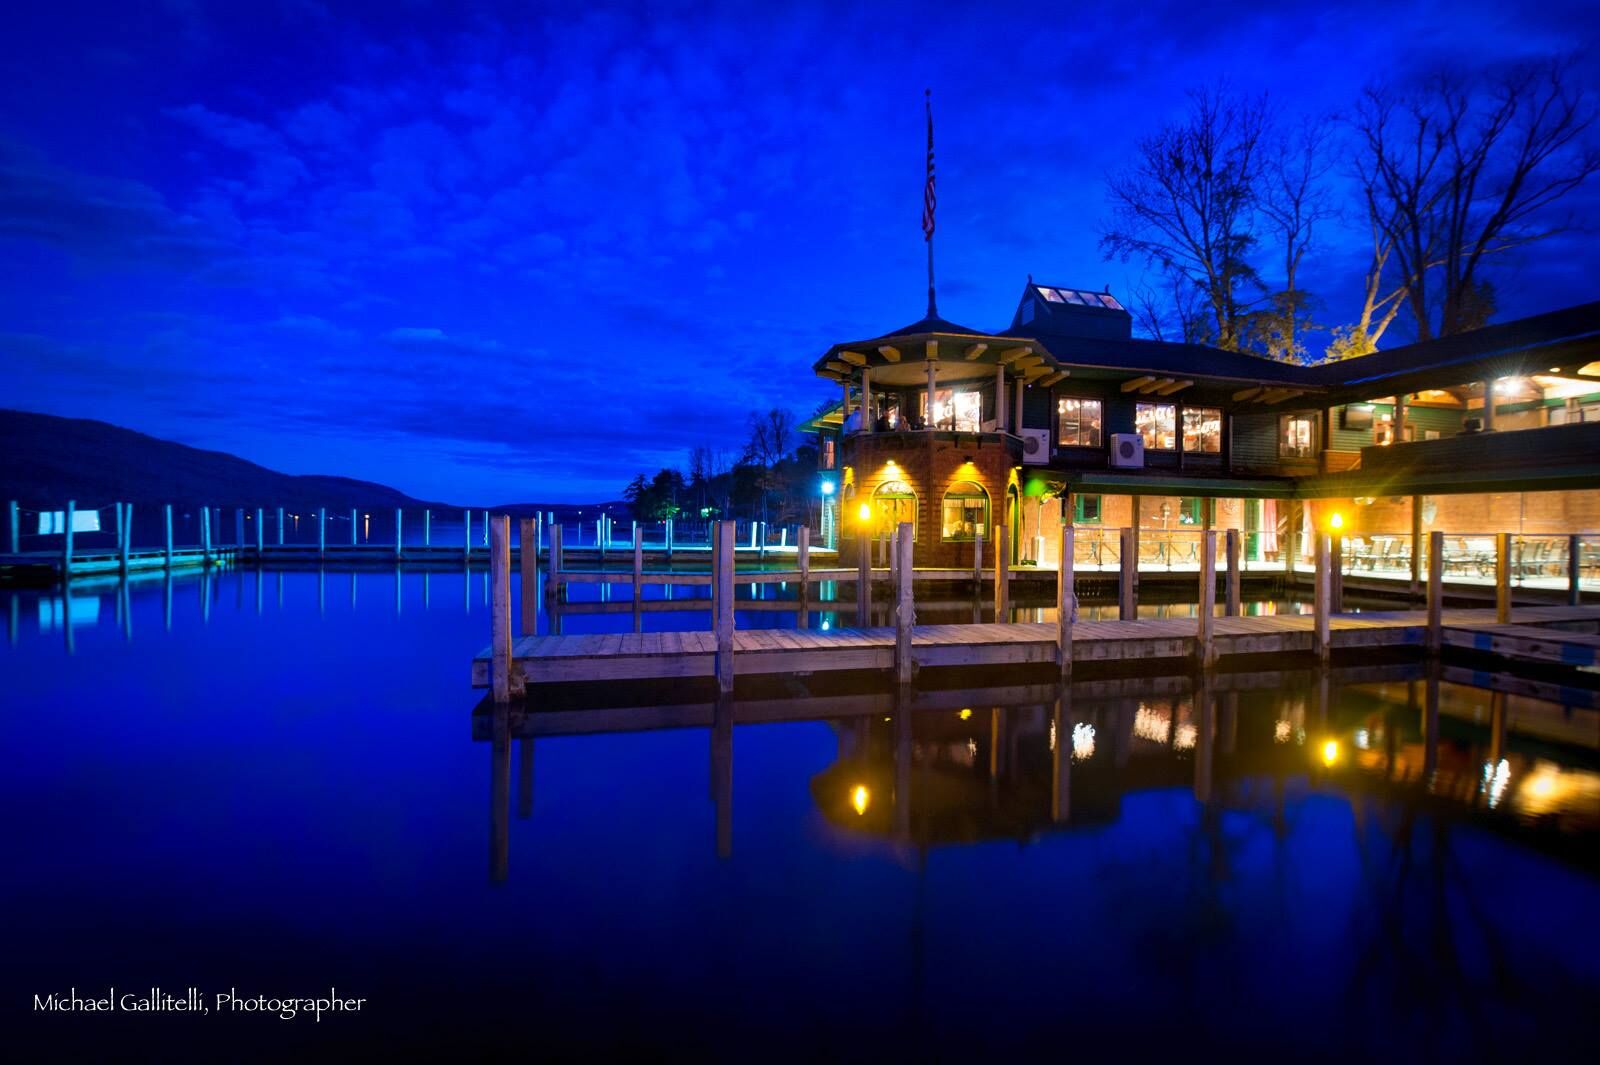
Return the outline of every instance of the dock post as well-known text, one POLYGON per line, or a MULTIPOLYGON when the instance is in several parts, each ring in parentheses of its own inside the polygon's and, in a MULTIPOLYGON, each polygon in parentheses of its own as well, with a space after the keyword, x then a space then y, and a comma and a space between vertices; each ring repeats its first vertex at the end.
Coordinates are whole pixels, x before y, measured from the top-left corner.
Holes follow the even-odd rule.
POLYGON ((976 530, 974 541, 974 558, 973 579, 975 588, 981 589, 983 562, 984 529, 980 528, 976 530))
POLYGON ((425 508, 423 514, 423 548, 431 548, 431 508, 425 508))
POLYGON ((1315 537, 1315 562, 1313 648, 1320 663, 1326 665, 1330 659, 1330 613, 1332 586, 1331 576, 1332 560, 1331 535, 1319 532, 1315 537))
POLYGON ((1226 562, 1228 571, 1226 589, 1226 616, 1240 616, 1242 607, 1241 584, 1242 548, 1240 531, 1236 529, 1227 529, 1225 540, 1226 562))
POLYGON ((1511 619, 1511 581, 1512 533, 1502 531, 1495 536, 1496 554, 1496 619, 1498 624, 1509 624, 1511 619))
POLYGON ((119 500, 118 502, 113 503, 114 519, 114 528, 116 548, 120 553, 123 538, 123 514, 122 505, 119 500))
POLYGON ((509 552, 509 516, 501 515, 491 523, 490 579, 491 595, 491 676, 493 699, 496 704, 506 704, 512 695, 511 669, 511 612, 509 582, 510 575, 509 552))
POLYGON ((1119 619, 1124 620, 1136 620, 1137 598, 1136 590, 1137 570, 1137 541, 1135 528, 1130 526, 1121 529, 1119 597, 1119 619))
POLYGON ((164 523, 165 570, 170 574, 173 566, 173 541, 172 508, 171 504, 165 504, 163 509, 164 523))
POLYGON ((870 542, 864 528, 858 535, 858 563, 856 585, 857 607, 857 626, 863 628, 869 627, 870 619, 871 587, 871 569, 870 542))
POLYGON ((352 508, 351 513, 351 537, 350 542, 352 547, 357 546, 358 542, 359 520, 357 508, 352 508))
POLYGON ((128 576, 130 565, 130 552, 132 525, 132 504, 118 504, 122 511, 120 556, 120 573, 124 579, 128 576))
POLYGON ((666 519, 665 532, 665 543, 667 559, 670 566, 672 560, 674 547, 674 519, 670 517, 666 519))
POLYGON ((1201 565, 1198 607, 1197 650, 1200 665, 1205 669, 1211 669, 1216 663, 1215 639, 1215 616, 1216 584, 1215 580, 1216 546, 1216 529, 1207 529, 1201 532, 1201 565))
POLYGON ((1343 611, 1343 570, 1344 536, 1330 537, 1330 610, 1335 614, 1343 611))
POLYGON ((279 547, 284 546, 284 508, 280 506, 276 508, 276 542, 279 547))
POLYGON ((719 521, 715 527, 715 621, 714 626, 716 645, 715 668, 719 691, 725 693, 732 692, 734 683, 733 638, 734 634, 734 601, 735 524, 731 521, 719 521))
POLYGON ((16 554, 20 552, 20 519, 18 503, 13 500, 8 502, 8 537, 9 553, 16 554))
POLYGON ((326 507, 318 508, 318 556, 319 562, 325 558, 326 544, 326 507))
POLYGON ((606 531, 604 514, 596 520, 596 541, 599 561, 603 569, 605 557, 606 541, 608 538, 606 531))
POLYGON ((1427 649, 1432 653, 1438 653, 1442 647, 1442 613, 1444 558, 1444 534, 1440 530, 1429 533, 1428 548, 1429 555, 1427 601, 1427 649))
POLYGON ((403 508, 396 506, 395 513, 396 528, 395 531, 395 557, 398 562, 403 556, 403 508))
POLYGON ((208 505, 201 508, 201 541, 203 566, 209 565, 211 557, 211 509, 208 505))
POLYGON ((261 564, 264 551, 265 538, 264 533, 264 508, 258 507, 255 514, 256 530, 256 556, 257 566, 261 564))
POLYGON ((463 510, 464 529, 463 538, 463 555, 464 559, 470 559, 472 544, 471 534, 472 524, 472 513, 470 509, 463 510))
POLYGON ((797 553, 799 574, 799 597, 802 602, 808 601, 810 594, 810 532, 809 525, 802 525, 798 531, 797 553))
POLYGON ((532 543, 533 535, 533 519, 523 518, 519 520, 519 556, 521 619, 521 633, 525 636, 537 634, 537 553, 532 543))
POLYGON ((547 581, 547 594, 559 598, 561 585, 560 576, 564 565, 563 554, 563 536, 561 524, 552 524, 551 529, 551 538, 549 554, 549 575, 547 581))
POLYGON ((1573 606, 1578 606, 1584 595, 1584 587, 1581 583, 1584 576, 1584 536, 1567 536, 1566 541, 1566 601, 1573 606))
POLYGON ((1007 622, 1009 617, 1009 528, 1004 524, 999 524, 996 530, 995 553, 995 622, 1002 624, 1007 622))
POLYGON ((244 545, 244 509, 240 507, 236 509, 235 538, 234 543, 237 548, 242 548, 244 545))
POLYGON ((490 532, 488 528, 489 516, 489 512, 485 510, 483 516, 483 527, 482 540, 483 546, 488 547, 490 539, 490 532))
MULTIPOLYGON (((1075 527, 1068 522, 1062 526, 1056 593, 1056 604, 1058 619, 1057 660, 1061 678, 1066 679, 1071 677, 1073 658, 1072 635, 1077 607, 1074 585, 1075 527)), ((1058 747, 1068 740, 1058 732, 1057 739, 1058 747)))
POLYGON ((896 599, 895 622, 896 631, 895 658, 896 680, 902 684, 910 684, 913 674, 912 643, 914 619, 913 569, 912 560, 913 547, 911 522, 897 524, 895 542, 895 591, 896 599))
POLYGON ((640 602, 642 590, 643 551, 642 544, 635 534, 632 545, 632 569, 633 599, 636 606, 640 602))

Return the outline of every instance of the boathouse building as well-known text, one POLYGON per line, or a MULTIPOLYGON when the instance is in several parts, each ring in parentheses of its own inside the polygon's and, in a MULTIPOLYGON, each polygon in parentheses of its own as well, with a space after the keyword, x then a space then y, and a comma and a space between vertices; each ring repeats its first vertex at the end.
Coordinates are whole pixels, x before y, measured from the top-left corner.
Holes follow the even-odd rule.
POLYGON ((1461 566, 1491 547, 1489 533, 1523 533, 1527 566, 1539 565, 1539 535, 1548 533, 1550 558, 1566 550, 1567 534, 1600 530, 1600 301, 1330 364, 1300 366, 1202 345, 1134 339, 1130 312, 1109 292, 1040 284, 1028 279, 1009 325, 989 333, 930 316, 880 336, 834 344, 814 364, 815 373, 837 385, 840 399, 807 425, 818 434, 824 497, 824 531, 848 565, 863 543, 881 542, 899 521, 913 523, 917 566, 970 567, 979 548, 990 553, 1003 526, 1011 565, 1057 565, 1059 523, 1075 523, 1078 567, 1104 562, 1124 525, 1137 528, 1140 568, 1192 564, 1202 529, 1240 529, 1245 562, 1291 566, 1307 558, 1312 531, 1334 529, 1348 538, 1351 568, 1417 573, 1413 549, 1429 531, 1444 531, 1461 566))

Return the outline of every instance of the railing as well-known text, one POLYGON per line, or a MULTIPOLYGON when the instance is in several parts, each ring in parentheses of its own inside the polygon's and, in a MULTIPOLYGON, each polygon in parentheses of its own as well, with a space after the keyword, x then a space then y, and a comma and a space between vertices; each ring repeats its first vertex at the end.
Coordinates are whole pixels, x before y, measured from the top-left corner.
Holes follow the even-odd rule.
MULTIPOLYGON (((1518 587, 1563 587, 1569 581, 1572 543, 1578 544, 1578 577, 1583 587, 1600 585, 1600 534, 1517 534, 1512 537, 1511 582, 1518 587)), ((1410 578, 1412 552, 1416 549, 1410 534, 1375 534, 1344 537, 1341 570, 1343 574, 1410 578)), ((1448 578, 1471 583, 1492 583, 1496 566, 1496 546, 1494 533, 1448 532, 1444 535, 1443 571, 1448 578)), ((1425 575, 1428 565, 1428 535, 1423 535, 1417 573, 1425 575)))

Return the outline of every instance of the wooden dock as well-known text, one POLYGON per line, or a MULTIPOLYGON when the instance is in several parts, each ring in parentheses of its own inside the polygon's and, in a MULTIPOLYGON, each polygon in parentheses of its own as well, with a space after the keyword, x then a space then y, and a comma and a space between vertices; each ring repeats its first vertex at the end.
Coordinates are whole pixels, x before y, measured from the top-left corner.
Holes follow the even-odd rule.
MULTIPOLYGON (((716 676, 716 637, 711 631, 520 637, 512 643, 512 675, 524 685, 579 681, 708 678, 716 676)), ((1518 610, 1518 625, 1498 625, 1495 610, 1446 610, 1442 617, 1445 646, 1485 651, 1516 660, 1600 669, 1600 636, 1550 627, 1577 623, 1600 627, 1600 607, 1540 607, 1518 610)), ((843 670, 889 671, 896 667, 895 627, 819 631, 783 629, 743 630, 733 633, 734 672, 739 675, 801 674, 843 670)), ((1055 623, 915 625, 910 636, 913 668, 1054 665, 1059 631, 1055 623)), ((1194 659, 1199 652, 1197 620, 1085 621, 1072 626, 1072 657, 1075 662, 1194 659)), ((1310 615, 1214 618, 1213 635, 1216 656, 1310 653, 1315 649, 1315 618, 1310 615)), ((1332 615, 1329 621, 1331 650, 1425 645, 1428 619, 1425 610, 1332 615)), ((479 688, 490 685, 490 652, 486 648, 472 662, 472 683, 479 688)))

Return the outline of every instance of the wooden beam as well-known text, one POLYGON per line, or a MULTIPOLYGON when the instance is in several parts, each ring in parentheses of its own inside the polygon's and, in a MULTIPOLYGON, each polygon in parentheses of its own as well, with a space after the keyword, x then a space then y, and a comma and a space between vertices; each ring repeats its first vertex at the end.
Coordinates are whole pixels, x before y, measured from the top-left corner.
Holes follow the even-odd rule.
POLYGON ((1137 393, 1143 395, 1153 394, 1166 387, 1175 383, 1175 379, 1171 378, 1157 378, 1137 389, 1137 393))
POLYGON ((859 352, 847 350, 841 350, 836 352, 838 359, 856 366, 861 367, 865 366, 868 360, 866 355, 859 352))
POLYGON ((1070 371, 1064 370, 1058 370, 1038 382, 1043 386, 1049 387, 1070 376, 1070 371))
MULTIPOLYGON (((1123 392, 1131 392, 1140 389, 1156 380, 1154 377, 1146 375, 1138 377, 1122 382, 1119 389, 1123 392)), ((1240 397, 1235 396, 1236 399, 1240 397)))
POLYGON ((1021 346, 1008 349, 1002 352, 999 357, 999 361, 1003 364, 1009 365, 1019 359, 1027 355, 1031 354, 1032 349, 1028 346, 1021 346))
POLYGON ((1031 367, 1043 365, 1045 357, 1035 354, 1026 356, 1017 360, 1010 365, 1013 371, 1020 372, 1031 367))
POLYGON ((877 350, 886 360, 892 363, 899 363, 901 356, 899 349, 891 345, 880 345, 877 350))
POLYGON ((1185 380, 1172 382, 1156 390, 1157 395, 1165 396, 1172 395, 1188 388, 1194 384, 1194 380, 1185 380))
POLYGON ((963 357, 968 361, 973 361, 977 359, 987 351, 988 347, 987 343, 977 343, 968 346, 963 357))
POLYGON ((1256 398, 1262 394, 1266 389, 1262 386, 1256 386, 1236 391, 1232 396, 1233 402, 1245 402, 1256 398))
POLYGON ((1054 373, 1049 366, 1040 365, 1030 367, 1022 371, 1021 376, 1030 384, 1053 374, 1054 373))
POLYGON ((838 360, 830 360, 825 364, 828 369, 833 370, 840 374, 847 375, 852 374, 852 369, 848 364, 838 360))

